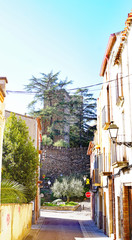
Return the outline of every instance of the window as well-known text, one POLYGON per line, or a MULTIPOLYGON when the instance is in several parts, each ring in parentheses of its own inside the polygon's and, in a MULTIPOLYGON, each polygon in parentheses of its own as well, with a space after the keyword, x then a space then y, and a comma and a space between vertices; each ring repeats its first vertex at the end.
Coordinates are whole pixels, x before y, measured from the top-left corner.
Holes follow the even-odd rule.
POLYGON ((123 84, 122 77, 121 73, 120 76, 117 72, 115 84, 116 98, 116 104, 118 105, 123 98, 123 84))

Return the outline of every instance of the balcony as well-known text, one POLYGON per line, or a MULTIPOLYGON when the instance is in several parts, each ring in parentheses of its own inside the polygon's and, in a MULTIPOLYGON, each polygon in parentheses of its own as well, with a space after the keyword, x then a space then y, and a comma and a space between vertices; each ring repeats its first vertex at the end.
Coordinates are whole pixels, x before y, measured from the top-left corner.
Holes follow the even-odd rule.
POLYGON ((116 161, 112 163, 112 167, 115 168, 120 168, 121 169, 127 167, 129 163, 127 162, 129 161, 116 161))
POLYGON ((112 174, 112 172, 110 172, 102 171, 101 173, 100 171, 100 176, 111 176, 112 174))
POLYGON ((105 130, 107 130, 110 124, 110 106, 106 105, 108 106, 104 106, 102 110, 102 128, 105 130))
POLYGON ((102 176, 108 176, 112 175, 112 172, 105 171, 103 168, 103 154, 99 154, 101 155, 98 155, 98 161, 99 171, 99 175, 102 176))
POLYGON ((92 186, 96 186, 96 187, 101 185, 101 178, 99 174, 99 169, 95 168, 93 171, 92 185, 92 186))
POLYGON ((122 107, 124 103, 124 97, 122 96, 118 96, 117 100, 116 101, 116 105, 120 107, 122 107))

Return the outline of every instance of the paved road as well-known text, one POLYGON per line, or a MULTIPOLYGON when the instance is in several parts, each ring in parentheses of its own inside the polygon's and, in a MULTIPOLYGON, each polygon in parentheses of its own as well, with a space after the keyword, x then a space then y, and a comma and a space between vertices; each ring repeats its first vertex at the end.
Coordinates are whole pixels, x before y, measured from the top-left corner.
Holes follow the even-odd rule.
POLYGON ((45 218, 42 223, 41 227, 36 236, 36 240, 69 240, 73 240, 81 238, 83 238, 83 235, 80 226, 79 222, 76 220, 63 219, 55 218, 45 218))
POLYGON ((31 230, 30 233, 25 240, 82 240, 86 240, 94 238, 94 240, 98 239, 99 240, 100 237, 101 240, 110 239, 105 235, 104 235, 102 231, 98 229, 92 220, 91 221, 90 203, 84 202, 83 202, 78 210, 78 211, 48 211, 41 210, 41 216, 39 220, 37 225, 33 225, 31 230))

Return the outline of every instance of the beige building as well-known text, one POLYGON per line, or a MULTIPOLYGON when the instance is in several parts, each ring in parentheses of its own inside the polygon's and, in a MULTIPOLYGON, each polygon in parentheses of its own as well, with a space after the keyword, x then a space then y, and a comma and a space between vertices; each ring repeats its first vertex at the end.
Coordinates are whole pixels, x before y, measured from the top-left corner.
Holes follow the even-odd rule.
MULTIPOLYGON (((34 118, 26 115, 22 115, 17 113, 15 113, 16 117, 21 119, 24 120, 28 128, 29 134, 34 144, 36 149, 38 150, 39 154, 39 161, 41 157, 41 141, 42 143, 41 123, 39 118, 34 118)), ((35 199, 33 203, 33 222, 36 222, 39 216, 40 204, 40 193, 39 189, 41 182, 39 179, 40 179, 40 169, 39 166, 37 170, 38 172, 38 181, 36 182, 37 186, 37 194, 35 199)), ((5 113, 5 117, 6 119, 10 116, 11 112, 6 110, 5 113)))
MULTIPOLYGON (((3 136, 4 129, 5 119, 5 106, 4 101, 6 94, 6 88, 7 78, 5 77, 0 77, 0 170, 2 167, 2 152, 3 136)), ((0 172, 0 185, 1 183, 1 170, 0 172)))
POLYGON ((97 135, 98 142, 94 144, 93 150, 96 154, 97 164, 93 166, 93 170, 97 168, 98 175, 97 179, 101 178, 97 189, 95 205, 96 213, 95 219, 98 226, 103 228, 104 232, 113 239, 124 240, 132 239, 132 11, 128 16, 128 17, 125 23, 125 27, 123 31, 116 33, 110 35, 108 43, 102 64, 100 74, 103 78, 103 86, 98 100, 97 135), (95 150, 98 144, 99 149, 98 154, 95 150), (114 137, 112 134, 112 130, 117 133, 114 137), (102 217, 100 217, 100 212, 102 212, 102 217), (100 221, 102 221, 102 225, 101 227, 100 221))

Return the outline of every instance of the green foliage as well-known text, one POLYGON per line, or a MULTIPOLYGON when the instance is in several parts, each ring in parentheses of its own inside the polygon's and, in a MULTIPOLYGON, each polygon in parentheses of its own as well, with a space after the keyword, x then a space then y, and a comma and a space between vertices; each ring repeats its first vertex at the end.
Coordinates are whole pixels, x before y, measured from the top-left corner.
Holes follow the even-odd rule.
POLYGON ((68 202, 70 203, 66 202, 65 205, 72 206, 76 206, 78 203, 72 201, 68 202))
POLYGON ((25 195, 26 190, 24 186, 14 181, 4 180, 2 180, 1 187, 1 203, 22 203, 27 202, 25 195))
POLYGON ((26 187, 26 191, 25 193, 27 201, 29 202, 35 198, 36 192, 36 178, 37 176, 36 171, 38 164, 38 153, 34 146, 32 141, 30 137, 29 136, 28 129, 25 122, 20 117, 18 120, 15 114, 11 114, 9 118, 7 120, 5 126, 3 145, 3 154, 2 158, 4 169, 3 167, 2 177, 8 179, 10 178, 11 180, 16 181, 20 184, 22 184, 26 187))
POLYGON ((42 142, 43 146, 49 146, 53 144, 53 140, 49 137, 47 135, 43 135, 42 138, 42 142))
POLYGON ((84 191, 82 181, 78 179, 69 177, 64 177, 60 182, 56 179, 52 187, 51 188, 53 192, 55 197, 62 197, 66 196, 67 198, 67 202, 69 202, 70 197, 77 196, 79 197, 82 196, 84 191))
POLYGON ((29 80, 29 84, 25 86, 26 90, 30 92, 35 92, 34 100, 29 104, 29 106, 30 114, 34 116, 41 116, 42 122, 42 133, 45 134, 45 131, 53 140, 56 135, 63 135, 65 134, 64 129, 64 122, 66 125, 68 113, 67 114, 64 110, 69 104, 66 98, 67 94, 67 93, 64 88, 66 86, 72 82, 65 80, 59 80, 59 72, 55 73, 54 75, 52 71, 48 74, 42 73, 40 78, 33 77, 29 80), (44 130, 44 127, 45 121, 47 124, 44 130))
POLYGON ((71 107, 72 123, 70 129, 70 147, 75 147, 80 146, 87 147, 90 140, 91 141, 93 139, 95 127, 92 127, 91 125, 91 121, 96 120, 96 99, 93 98, 93 95, 88 92, 88 89, 78 89, 74 95, 72 96, 71 97, 71 102, 70 100, 71 107))
POLYGON ((59 147, 63 147, 67 148, 68 146, 68 144, 62 139, 59 140, 54 143, 54 146, 59 147))
MULTIPOLYGON (((67 202, 63 203, 64 204, 57 202, 58 203, 51 202, 53 203, 48 202, 44 202, 43 205, 44 206, 58 206, 56 207, 63 206, 75 206, 79 203, 76 203, 72 201, 73 202, 67 202)), ((60 201, 62 202, 62 200, 60 201)))
POLYGON ((45 199, 43 198, 41 198, 41 205, 42 207, 45 201, 45 199))
POLYGON ((69 135, 69 130, 65 131, 66 128, 63 126, 70 126, 70 147, 79 147, 84 146, 82 147, 88 146, 88 144, 93 138, 95 127, 91 126, 91 121, 96 120, 96 99, 94 99, 92 94, 89 93, 88 89, 78 89, 74 95, 69 95, 65 89, 65 88, 70 82, 67 81, 67 79, 63 81, 59 79, 59 72, 54 75, 52 71, 48 74, 42 73, 39 79, 33 76, 29 81, 30 84, 26 85, 26 90, 30 92, 35 92, 34 100, 29 104, 29 108, 31 116, 41 116, 42 122, 42 130, 43 134, 47 134, 55 142, 56 136, 63 137, 67 134, 69 135))
POLYGON ((43 205, 44 206, 57 206, 57 204, 52 203, 48 202, 44 202, 43 205))

